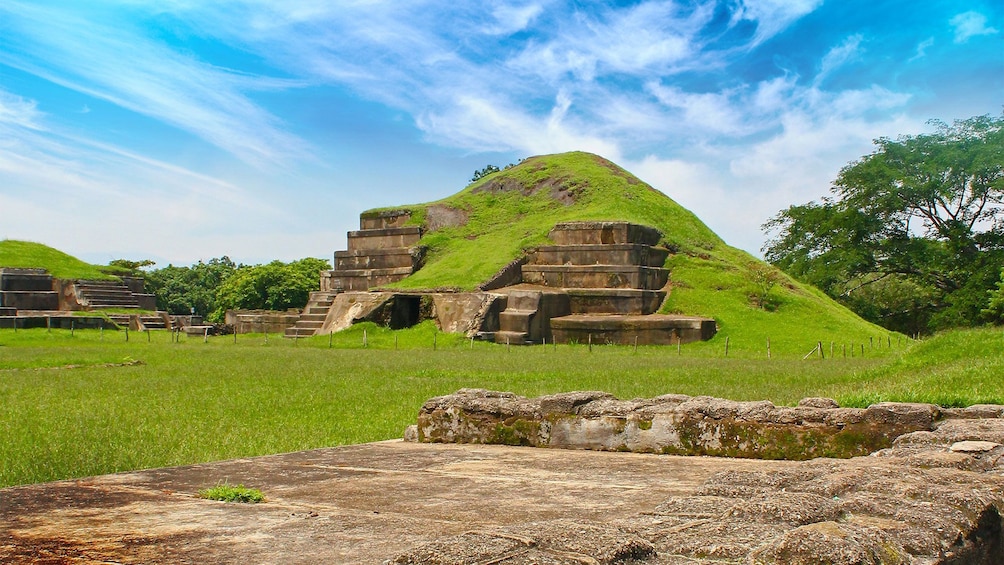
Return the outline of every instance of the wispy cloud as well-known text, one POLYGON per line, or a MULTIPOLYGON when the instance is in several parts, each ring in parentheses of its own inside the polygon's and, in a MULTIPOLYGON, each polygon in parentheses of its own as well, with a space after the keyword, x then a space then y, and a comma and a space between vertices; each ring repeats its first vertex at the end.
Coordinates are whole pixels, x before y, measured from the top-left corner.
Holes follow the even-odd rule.
POLYGON ((998 29, 988 26, 988 21, 986 16, 976 11, 968 11, 955 16, 949 21, 954 33, 954 41, 957 43, 964 43, 973 37, 984 35, 990 35, 999 33, 998 29))
POLYGON ((856 34, 847 38, 844 42, 828 51, 823 57, 820 64, 820 70, 816 77, 818 83, 826 78, 834 71, 842 66, 847 64, 860 56, 862 52, 861 44, 863 39, 861 34, 856 34))
MULTIPOLYGON (((0 40, 0 62, 58 84, 169 124, 194 134, 252 164, 276 163, 305 149, 305 143, 283 129, 280 120, 250 100, 244 91, 258 87, 256 78, 219 68, 177 52, 141 34, 127 24, 111 26, 74 15, 71 11, 32 6, 14 2, 0 6, 7 16, 1 19, 4 39, 0 40)), ((276 80, 263 80, 260 87, 275 88, 276 80)))
POLYGON ((498 3, 490 10, 495 20, 494 24, 484 27, 485 32, 491 35, 509 35, 524 30, 543 10, 543 6, 537 2, 519 6, 514 6, 508 3, 498 3))
POLYGON ((28 100, 8 92, 0 88, 0 124, 4 124, 33 129, 40 129, 37 121, 40 115, 37 109, 37 103, 32 100, 28 100))
POLYGON ((932 36, 919 43, 916 47, 915 55, 909 59, 908 62, 912 62, 924 58, 928 49, 935 45, 935 40, 932 36))
POLYGON ((822 4, 822 0, 745 0, 740 2, 733 16, 733 24, 741 20, 747 20, 756 23, 756 32, 750 46, 759 45, 785 29, 795 21, 813 11, 822 4))

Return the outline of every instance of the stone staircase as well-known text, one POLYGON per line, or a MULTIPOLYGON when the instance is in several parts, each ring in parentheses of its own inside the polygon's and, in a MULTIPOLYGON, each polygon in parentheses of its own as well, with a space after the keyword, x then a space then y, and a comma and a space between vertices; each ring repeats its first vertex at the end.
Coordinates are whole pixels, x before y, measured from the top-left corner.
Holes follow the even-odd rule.
POLYGON ((410 218, 410 211, 393 211, 369 215, 361 215, 360 220, 360 230, 347 232, 347 250, 336 252, 334 270, 321 273, 320 292, 312 294, 310 301, 295 325, 286 330, 285 337, 302 337, 314 335, 323 329, 324 323, 336 295, 342 292, 362 292, 401 280, 419 269, 423 258, 422 248, 417 245, 422 235, 421 227, 404 225, 410 218))
POLYGON ((497 344, 522 345, 552 340, 549 321, 554 317, 568 315, 570 311, 568 295, 560 291, 527 287, 520 285, 506 290, 506 308, 499 313, 499 331, 495 332, 493 339, 497 344))
POLYGON ((118 281, 90 280, 78 280, 73 283, 77 301, 80 305, 93 309, 104 309, 108 308, 121 309, 140 309, 140 302, 133 292, 125 283, 118 281))
POLYGON ((360 230, 347 232, 348 250, 335 252, 335 269, 322 275, 322 290, 363 291, 401 280, 420 268, 422 257, 421 248, 416 247, 422 235, 421 227, 404 225, 410 217, 409 212, 391 212, 369 217, 360 217, 360 230))
POLYGON ((127 328, 138 331, 171 329, 169 318, 159 315, 143 315, 133 314, 115 313, 113 314, 106 314, 107 318, 121 328, 127 328))
POLYGON ((714 334, 714 320, 655 314, 665 299, 669 273, 663 266, 669 254, 668 249, 656 247, 662 234, 654 228, 623 222, 567 222, 556 225, 549 235, 555 245, 543 246, 530 253, 521 269, 521 284, 497 291, 508 295, 506 307, 499 315, 499 331, 494 334, 495 343, 524 344, 544 341, 614 343, 673 343, 707 339, 714 334))
POLYGON ((315 335, 323 326, 332 304, 339 291, 313 291, 307 304, 294 326, 286 328, 285 337, 295 338, 315 335))

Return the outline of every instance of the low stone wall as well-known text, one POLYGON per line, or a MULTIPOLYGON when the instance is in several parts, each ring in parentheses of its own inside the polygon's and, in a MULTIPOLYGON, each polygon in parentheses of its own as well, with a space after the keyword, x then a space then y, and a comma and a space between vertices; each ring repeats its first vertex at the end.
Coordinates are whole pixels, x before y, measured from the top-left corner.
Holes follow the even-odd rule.
POLYGON ((713 398, 673 395, 623 401, 603 392, 573 392, 530 399, 509 393, 465 388, 452 395, 434 398, 424 403, 416 426, 410 427, 405 437, 414 441, 501 444, 559 448, 772 459, 803 460, 819 457, 847 458, 869 454, 891 446, 897 437, 914 432, 932 432, 942 420, 964 418, 1004 418, 1004 406, 989 405, 958 409, 942 409, 931 404, 882 403, 863 408, 841 408, 831 399, 811 398, 802 400, 797 407, 779 407, 767 401, 739 402, 713 398))
POLYGON ((225 314, 225 324, 233 327, 235 332, 239 334, 250 333, 273 333, 283 334, 286 328, 294 325, 300 315, 296 312, 288 312, 261 310, 228 310, 225 314))

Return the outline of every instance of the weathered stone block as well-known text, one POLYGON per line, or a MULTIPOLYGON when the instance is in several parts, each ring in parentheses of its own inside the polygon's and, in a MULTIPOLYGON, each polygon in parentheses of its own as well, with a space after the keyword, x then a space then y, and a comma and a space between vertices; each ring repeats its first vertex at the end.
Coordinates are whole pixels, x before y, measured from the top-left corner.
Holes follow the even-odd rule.
POLYGON ((375 250, 395 248, 407 248, 417 245, 423 232, 418 226, 352 231, 347 233, 348 251, 365 250, 375 250))
MULTIPOLYGON (((778 407, 767 401, 739 402, 709 397, 664 397, 660 399, 620 401, 610 395, 594 391, 560 394, 531 399, 480 390, 463 390, 453 395, 435 399, 424 407, 418 418, 418 436, 423 441, 452 441, 482 443, 500 443, 546 447, 797 460, 825 457, 845 458, 869 454, 892 446, 894 438, 911 432, 932 430, 931 415, 937 412, 928 405, 884 403, 865 409, 819 408, 809 406, 778 407)), ((996 440, 997 428, 990 424, 972 433, 953 433, 951 426, 962 427, 961 420, 946 421, 942 437, 946 440, 996 440)))
POLYGON ((557 224, 549 233, 549 237, 558 245, 609 244, 630 244, 657 245, 663 234, 655 228, 624 222, 597 222, 565 222, 557 224))
POLYGON ((638 244, 627 243, 623 244, 605 244, 567 245, 545 246, 539 247, 529 254, 528 263, 535 265, 631 265, 657 267, 663 266, 669 254, 669 249, 638 244))
POLYGON ((659 290, 664 287, 668 281, 669 273, 666 269, 641 266, 609 265, 522 265, 523 283, 533 284, 555 288, 598 288, 659 290))
POLYGON ((381 229, 403 227, 411 216, 411 212, 407 210, 393 210, 380 212, 364 213, 360 215, 360 230, 381 229))

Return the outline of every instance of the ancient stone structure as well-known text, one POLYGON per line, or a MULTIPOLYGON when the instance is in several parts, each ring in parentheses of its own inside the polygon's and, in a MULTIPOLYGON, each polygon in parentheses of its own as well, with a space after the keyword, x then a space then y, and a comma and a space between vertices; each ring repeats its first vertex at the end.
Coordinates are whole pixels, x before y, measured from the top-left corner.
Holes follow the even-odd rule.
POLYGON ((170 319, 164 312, 153 315, 123 314, 122 310, 156 310, 155 296, 144 292, 144 280, 140 278, 124 277, 119 280, 67 280, 53 278, 45 269, 0 268, 0 327, 83 327, 100 323, 72 317, 68 312, 110 309, 115 309, 118 313, 106 315, 117 325, 137 329, 162 329, 169 326, 170 319))
POLYGON ((247 333, 264 333, 283 334, 291 324, 295 324, 300 316, 296 311, 287 312, 264 310, 229 310, 225 312, 224 323, 233 327, 235 332, 240 334, 247 333))
POLYGON ((53 287, 53 278, 43 269, 23 269, 1 268, 0 273, 0 307, 17 310, 59 310, 59 296, 53 287))
POLYGON ((483 390, 464 390, 428 401, 405 437, 419 441, 499 443, 548 447, 812 460, 775 471, 719 471, 693 494, 665 499, 653 511, 591 531, 594 524, 550 522, 471 532, 421 545, 398 556, 392 563, 579 563, 590 557, 595 563, 898 564, 993 564, 1004 560, 1004 406, 984 405, 952 410, 924 404, 881 403, 865 409, 840 408, 830 399, 805 399, 795 408, 777 407, 768 402, 735 402, 705 397, 668 396, 624 402, 600 392, 567 393, 532 399, 483 390))
POLYGON ((663 235, 653 228, 624 222, 561 222, 548 234, 554 244, 530 250, 471 293, 373 291, 408 276, 422 267, 421 227, 405 225, 411 217, 407 210, 362 215, 359 230, 348 233, 349 250, 335 252, 335 269, 321 275, 320 291, 314 293, 297 322, 285 332, 288 337, 338 331, 365 319, 396 328, 408 327, 424 319, 435 318, 442 329, 507 344, 554 342, 567 343, 675 344, 710 339, 717 329, 713 319, 655 314, 667 296, 669 273, 663 266, 670 250, 656 246, 663 235))
POLYGON ((335 269, 322 274, 321 291, 364 291, 400 280, 411 274, 421 266, 422 248, 417 245, 423 233, 421 227, 404 225, 410 218, 410 212, 389 212, 373 215, 363 215, 360 220, 360 230, 347 232, 348 250, 335 252, 335 269))

